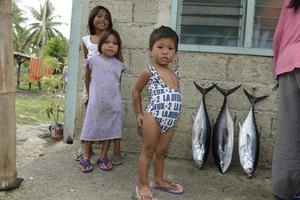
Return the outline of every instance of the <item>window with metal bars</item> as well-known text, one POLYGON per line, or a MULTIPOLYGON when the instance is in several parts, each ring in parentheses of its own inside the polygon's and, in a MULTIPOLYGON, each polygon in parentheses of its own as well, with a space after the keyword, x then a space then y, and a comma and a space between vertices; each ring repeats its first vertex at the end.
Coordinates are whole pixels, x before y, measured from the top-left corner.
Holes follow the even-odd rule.
POLYGON ((172 0, 172 12, 171 25, 177 32, 180 38, 179 50, 229 53, 263 55, 272 56, 272 42, 273 36, 283 1, 281 0, 172 0))

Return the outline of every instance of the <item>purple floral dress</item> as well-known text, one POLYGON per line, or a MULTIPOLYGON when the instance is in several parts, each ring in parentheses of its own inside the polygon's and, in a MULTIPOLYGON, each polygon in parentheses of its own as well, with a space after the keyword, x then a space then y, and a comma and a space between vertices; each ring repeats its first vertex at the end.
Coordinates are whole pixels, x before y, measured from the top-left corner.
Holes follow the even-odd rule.
POLYGON ((91 78, 89 90, 89 100, 86 112, 83 126, 80 139, 88 141, 98 141, 121 138, 122 136, 122 111, 120 89, 120 83, 121 73, 125 68, 124 64, 115 58, 108 58, 104 57, 100 54, 97 54, 88 59, 88 66, 91 70, 91 78))

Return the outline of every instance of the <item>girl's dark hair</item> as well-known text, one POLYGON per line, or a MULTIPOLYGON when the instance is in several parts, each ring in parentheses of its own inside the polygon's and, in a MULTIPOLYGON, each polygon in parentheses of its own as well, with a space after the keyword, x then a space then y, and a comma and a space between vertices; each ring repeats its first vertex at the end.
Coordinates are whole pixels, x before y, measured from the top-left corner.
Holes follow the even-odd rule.
POLYGON ((110 35, 112 34, 115 38, 118 45, 118 50, 116 54, 117 55, 118 55, 121 49, 121 45, 122 45, 121 39, 119 34, 116 30, 112 29, 109 29, 109 30, 105 32, 101 38, 101 40, 99 42, 98 46, 98 50, 101 54, 102 52, 102 50, 101 49, 103 45, 106 41, 109 36, 110 35))
POLYGON ((299 7, 300 5, 300 0, 291 0, 288 6, 288 8, 294 8, 294 9, 296 12, 299 7))
POLYGON ((165 26, 161 26, 153 31, 150 35, 149 42, 149 48, 151 51, 155 42, 162 38, 169 38, 174 41, 176 50, 177 53, 178 47, 178 43, 179 39, 177 34, 174 30, 169 27, 165 26))
POLYGON ((88 23, 89 31, 91 35, 97 34, 96 33, 96 31, 94 25, 94 19, 97 15, 100 10, 102 10, 106 11, 106 12, 108 16, 109 25, 108 23, 108 29, 112 29, 113 26, 112 21, 111 15, 108 9, 102 6, 97 6, 93 8, 90 13, 88 23))

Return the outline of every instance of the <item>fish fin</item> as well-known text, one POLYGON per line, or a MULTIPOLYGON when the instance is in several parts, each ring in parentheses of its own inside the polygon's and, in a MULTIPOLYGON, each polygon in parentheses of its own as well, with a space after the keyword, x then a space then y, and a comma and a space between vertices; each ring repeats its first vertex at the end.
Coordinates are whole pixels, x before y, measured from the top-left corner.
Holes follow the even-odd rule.
POLYGON ((258 102, 264 99, 270 95, 260 96, 262 97, 256 97, 252 95, 244 88, 244 90, 243 88, 244 92, 248 98, 251 103, 253 104, 258 102))
POLYGON ((241 85, 238 85, 238 86, 231 89, 226 89, 220 88, 216 83, 215 85, 216 89, 220 92, 225 96, 228 96, 237 90, 241 85))
POLYGON ((194 81, 194 84, 196 88, 200 91, 203 96, 204 94, 204 88, 199 85, 194 81))
POLYGON ((233 121, 235 125, 237 117, 235 114, 234 119, 233 121))
POLYGON ((256 96, 256 100, 255 103, 260 101, 268 97, 270 95, 263 95, 265 96, 257 97, 256 96))
POLYGON ((229 134, 227 130, 225 130, 225 133, 224 133, 221 145, 223 151, 225 151, 225 148, 228 143, 228 136, 229 134))
POLYGON ((247 133, 247 139, 246 148, 249 149, 248 147, 249 147, 251 139, 249 135, 247 133))
POLYGON ((208 93, 210 91, 215 87, 215 84, 213 82, 212 86, 205 88, 205 90, 206 92, 204 93, 208 93))
POLYGON ((202 95, 204 95, 214 88, 215 86, 215 84, 212 85, 212 86, 205 88, 199 85, 194 81, 194 84, 196 88, 200 91, 202 95))

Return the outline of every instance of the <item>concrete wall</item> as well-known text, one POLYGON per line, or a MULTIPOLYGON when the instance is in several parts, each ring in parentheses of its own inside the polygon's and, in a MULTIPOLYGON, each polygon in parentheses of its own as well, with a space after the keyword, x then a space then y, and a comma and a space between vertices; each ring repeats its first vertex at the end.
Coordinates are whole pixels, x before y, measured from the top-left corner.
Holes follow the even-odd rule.
MULTIPOLYGON (((231 88, 240 84, 249 91, 257 96, 266 95, 271 95, 265 100, 257 104, 256 109, 257 124, 261 134, 261 146, 259 166, 270 166, 275 129, 276 125, 277 93, 271 90, 275 83, 273 79, 272 70, 272 58, 268 57, 222 54, 216 54, 193 52, 178 52, 178 55, 172 66, 174 69, 178 69, 181 74, 182 79, 181 84, 181 89, 183 97, 183 109, 181 117, 177 124, 174 136, 169 149, 168 156, 188 159, 192 159, 191 152, 191 141, 192 115, 197 111, 199 104, 200 94, 193 85, 193 81, 206 86, 210 86, 213 82, 224 88, 231 88)), ((171 5, 171 0, 113 0, 89 0, 82 29, 82 36, 87 33, 86 25, 89 11, 96 5, 103 5, 109 9, 112 15, 115 29, 120 32, 123 43, 123 54, 128 68, 123 76, 122 85, 122 92, 124 116, 124 134, 122 148, 125 151, 136 152, 140 150, 141 144, 141 131, 136 127, 135 120, 135 116, 132 105, 131 94, 131 88, 141 70, 148 65, 151 61, 148 49, 148 39, 152 30, 156 27, 169 24, 171 5)), ((244 120, 250 108, 250 104, 242 89, 240 89, 229 97, 229 106, 232 116, 235 120, 235 142, 233 163, 238 164, 237 146, 238 126, 238 122, 244 120)), ((211 121, 215 122, 223 101, 223 96, 214 89, 207 96, 208 111, 211 121)), ((81 106, 78 112, 80 116, 76 126, 78 136, 80 133, 84 111, 83 106, 81 106)), ((79 94, 84 94, 83 79, 83 71, 80 72, 79 94)), ((148 96, 146 89, 143 94, 143 100, 145 106, 148 96)), ((79 98, 79 105, 83 105, 83 98, 79 98)), ((210 153, 209 162, 213 162, 212 153, 210 153)))

